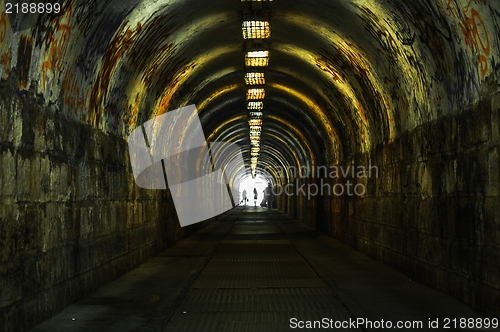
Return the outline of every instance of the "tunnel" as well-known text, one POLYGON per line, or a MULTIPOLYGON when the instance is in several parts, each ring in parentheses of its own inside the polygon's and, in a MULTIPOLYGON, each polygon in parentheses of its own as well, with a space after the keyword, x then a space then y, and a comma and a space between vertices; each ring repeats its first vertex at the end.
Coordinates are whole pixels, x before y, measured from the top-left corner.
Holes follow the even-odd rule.
MULTIPOLYGON (((500 2, 496 0, 211 0, 64 0, 45 2, 0 0, 0 331, 24 331, 38 327, 83 301, 98 306, 89 297, 145 266, 174 270, 198 258, 199 274, 180 275, 170 289, 170 311, 153 308, 168 300, 160 291, 145 293, 131 305, 138 310, 152 308, 150 321, 161 321, 158 326, 173 331, 166 322, 187 317, 191 311, 178 309, 194 290, 203 288, 202 276, 211 269, 222 274, 227 265, 213 265, 219 255, 267 255, 269 250, 302 262, 332 299, 338 298, 340 310, 354 319, 379 306, 384 313, 417 309, 389 299, 414 284, 419 294, 439 294, 478 315, 472 328, 488 328, 482 319, 500 319, 500 2), (194 110, 186 125, 157 137, 157 143, 188 144, 199 133, 211 151, 179 159, 173 166, 203 174, 218 170, 225 183, 205 182, 186 204, 187 213, 204 204, 211 207, 219 203, 206 190, 230 196, 230 209, 182 224, 173 184, 182 185, 182 180, 169 178, 162 187, 139 186, 130 141, 134 132, 149 138, 145 124, 186 109, 194 110), (390 296, 377 290, 379 283, 370 284, 377 297, 365 303, 348 294, 378 278, 374 266, 384 266, 388 280, 397 274, 406 283, 393 283, 390 296), (347 286, 334 280, 358 260, 366 262, 347 286), (261 204, 267 185, 272 189, 268 203, 261 204), (309 257, 300 236, 306 236, 310 244, 309 257), (218 151, 213 148, 217 142, 225 146, 218 151), (175 264, 161 257, 175 257, 175 264)), ((85 319, 84 310, 73 309, 59 330, 53 326, 46 331, 89 331, 77 325, 85 319)), ((247 300, 275 290, 272 277, 244 287, 247 300)), ((115 323, 99 330, 99 318, 92 329, 98 331, 164 331, 160 329, 131 329, 132 323, 115 323)), ((228 325, 215 331, 241 331, 251 305, 228 325)), ((98 308, 125 306, 110 291, 98 308)), ((448 319, 471 318, 452 310, 448 319)), ((437 295, 429 295, 428 308, 439 301, 437 295)), ((288 320, 272 330, 289 330, 288 320)), ((292 291, 294 286, 285 282, 281 292, 292 291)), ((211 316, 201 310, 196 319, 211 316)), ((265 330, 259 324, 246 330, 265 330)), ((137 280, 126 287, 142 287, 137 280)), ((235 289, 218 287, 219 293, 235 289)), ((320 290, 308 284, 308 292, 320 290)), ((297 303, 308 300, 298 294, 297 303)))

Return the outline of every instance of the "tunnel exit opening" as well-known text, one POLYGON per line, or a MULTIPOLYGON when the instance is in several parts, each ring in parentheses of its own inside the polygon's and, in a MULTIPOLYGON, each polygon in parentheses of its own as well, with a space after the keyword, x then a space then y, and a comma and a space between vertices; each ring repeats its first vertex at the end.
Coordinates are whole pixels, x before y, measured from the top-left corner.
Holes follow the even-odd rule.
POLYGON ((248 200, 247 205, 259 205, 262 200, 263 196, 263 192, 268 185, 267 179, 261 175, 257 174, 255 178, 252 178, 251 174, 249 174, 242 179, 239 186, 239 201, 241 205, 245 205, 245 202, 243 200, 244 195, 244 191, 246 191, 246 196, 248 200), (254 189, 257 194, 257 198, 255 198, 254 189))

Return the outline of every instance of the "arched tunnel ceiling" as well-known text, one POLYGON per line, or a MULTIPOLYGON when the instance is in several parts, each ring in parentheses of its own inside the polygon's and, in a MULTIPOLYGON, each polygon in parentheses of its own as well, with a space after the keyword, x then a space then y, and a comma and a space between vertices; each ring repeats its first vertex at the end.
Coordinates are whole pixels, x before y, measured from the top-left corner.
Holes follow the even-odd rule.
MULTIPOLYGON (((479 98, 499 89, 500 2, 481 0, 421 0, 279 1, 263 2, 271 25, 271 37, 268 41, 270 61, 266 74, 266 93, 261 158, 262 165, 335 164, 356 154, 367 152, 424 123, 466 110, 479 102, 479 98)), ((11 77, 21 89, 35 91, 62 113, 78 119, 106 132, 126 137, 137 126, 161 113, 196 103, 207 139, 239 143, 249 161, 248 125, 246 115, 244 64, 245 43, 241 34, 243 15, 251 6, 251 2, 216 0, 210 2, 197 0, 107 0, 85 0, 61 1, 62 8, 59 14, 18 15, 8 14, 3 0, 0 21, 0 75, 4 81, 11 77)))

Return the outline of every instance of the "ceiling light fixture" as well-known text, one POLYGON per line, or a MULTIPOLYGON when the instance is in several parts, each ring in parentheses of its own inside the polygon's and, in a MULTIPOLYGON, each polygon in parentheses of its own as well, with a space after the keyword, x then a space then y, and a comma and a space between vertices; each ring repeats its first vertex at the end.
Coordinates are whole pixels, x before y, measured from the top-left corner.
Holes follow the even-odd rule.
POLYGON ((252 126, 262 126, 262 119, 250 119, 249 121, 249 125, 252 126))
POLYGON ((263 113, 264 112, 249 112, 249 117, 252 119, 262 119, 263 113))
POLYGON ((250 110, 262 110, 264 105, 262 101, 250 101, 249 103, 248 101, 247 109, 250 110))
POLYGON ((253 88, 247 90, 247 100, 260 100, 265 98, 265 90, 262 88, 253 88))
POLYGON ((245 74, 245 81, 246 85, 263 85, 265 84, 265 80, 264 73, 262 72, 249 72, 245 74))
POLYGON ((251 124, 250 128, 250 132, 261 132, 261 126, 252 126, 251 124))
POLYGON ((245 65, 248 67, 261 67, 268 66, 269 62, 269 51, 259 50, 261 51, 251 51, 246 53, 245 58, 245 65))
POLYGON ((244 39, 262 39, 269 38, 271 34, 269 21, 262 21, 252 20, 250 21, 244 21, 242 24, 242 31, 244 39))

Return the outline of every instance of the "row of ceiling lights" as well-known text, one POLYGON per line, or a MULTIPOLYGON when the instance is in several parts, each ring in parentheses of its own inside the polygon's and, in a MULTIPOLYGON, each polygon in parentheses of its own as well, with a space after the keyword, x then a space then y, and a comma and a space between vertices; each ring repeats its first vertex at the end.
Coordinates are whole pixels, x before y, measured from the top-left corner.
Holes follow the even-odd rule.
POLYGON ((269 63, 269 52, 263 44, 261 40, 270 38, 271 33, 270 24, 264 17, 262 13, 262 1, 250 0, 252 1, 240 0, 243 2, 251 2, 252 15, 251 19, 244 19, 242 26, 242 30, 243 38, 251 42, 250 46, 245 55, 245 83, 247 87, 246 95, 251 147, 250 152, 252 177, 255 179, 258 160, 260 154, 261 144, 262 122, 265 93, 265 69, 269 63))

